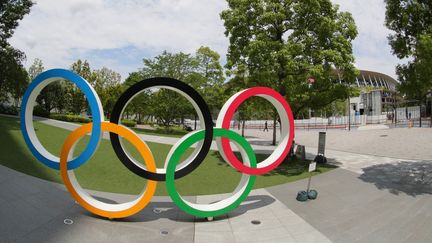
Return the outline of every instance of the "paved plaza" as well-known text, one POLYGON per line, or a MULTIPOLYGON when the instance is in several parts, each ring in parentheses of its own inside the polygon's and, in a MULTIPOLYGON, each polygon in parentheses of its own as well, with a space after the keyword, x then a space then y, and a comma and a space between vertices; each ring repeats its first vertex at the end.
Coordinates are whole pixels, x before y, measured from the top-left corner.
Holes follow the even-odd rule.
MULTIPOLYGON (((75 202, 62 185, 31 177, 4 167, 0 165, 0 237, 2 241, 27 242, 100 242, 104 241, 123 242, 307 242, 432 242, 432 232, 429 227, 432 220, 432 176, 428 174, 432 168, 430 149, 421 149, 428 145, 427 140, 432 138, 430 129, 388 129, 390 130, 344 131, 328 131, 326 155, 331 163, 339 166, 338 169, 313 177, 311 187, 319 192, 318 199, 305 202, 295 201, 296 192, 306 189, 307 179, 277 186, 254 190, 244 202, 237 209, 210 222, 183 213, 171 201, 169 197, 154 197, 149 205, 137 215, 121 220, 109 220, 97 217, 85 211, 75 202), (386 154, 386 146, 398 146, 403 149, 386 154), (415 158, 412 150, 418 151, 415 158), (376 148, 382 146, 383 152, 376 148), (366 150, 373 145, 373 150, 366 150)), ((296 142, 305 145, 308 159, 315 157, 318 131, 296 131, 296 142)), ((269 135, 259 131, 247 131, 246 135, 256 150, 271 152, 273 147, 266 146, 269 142, 269 135)), ((97 192, 90 192, 96 197, 104 201, 121 202, 133 196, 97 192)), ((218 200, 225 195, 188 197, 188 200, 199 203, 206 203, 218 200)), ((172 144, 178 138, 163 138, 155 136, 140 135, 144 140, 172 144)), ((78 125, 49 120, 43 122, 68 129, 73 129, 78 125)))

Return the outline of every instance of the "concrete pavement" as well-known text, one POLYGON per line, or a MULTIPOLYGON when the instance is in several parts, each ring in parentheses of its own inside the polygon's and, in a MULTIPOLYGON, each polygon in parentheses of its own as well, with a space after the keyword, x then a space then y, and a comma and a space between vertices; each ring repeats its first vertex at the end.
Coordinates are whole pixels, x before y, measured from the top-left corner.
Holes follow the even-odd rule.
MULTIPOLYGON (((92 215, 75 203, 73 199, 62 185, 46 181, 23 174, 0 165, 0 238, 2 242, 264 242, 331 242, 328 238, 317 230, 264 189, 259 189, 252 191, 248 198, 236 209, 225 215, 216 218, 209 223, 206 219, 196 218, 183 212, 172 203, 169 197, 154 197, 149 205, 139 213, 128 218, 117 220, 109 220, 92 215), (260 224, 252 224, 255 219, 260 224)), ((90 191, 91 195, 106 202, 115 203, 132 199, 135 196, 90 191)), ((209 203, 222 198, 227 195, 210 195, 206 196, 186 197, 189 201, 199 203, 209 203)))
MULTIPOLYGON (((371 144, 375 147, 379 146, 374 144, 382 138, 376 135, 383 131, 370 131, 354 132, 350 133, 345 131, 333 131, 327 133, 327 140, 325 154, 330 162, 342 168, 358 173, 362 173, 362 169, 372 165, 387 164, 396 164, 402 162, 414 162, 428 159, 404 159, 402 158, 411 156, 412 151, 409 150, 414 148, 417 152, 417 157, 432 159, 432 149, 426 149, 428 143, 425 142, 416 146, 412 145, 407 145, 408 148, 403 149, 398 153, 401 154, 407 151, 407 155, 397 158, 385 156, 381 156, 382 152, 377 155, 373 155, 373 152, 361 154, 360 152, 350 152, 328 149, 334 147, 339 148, 336 143, 344 144, 343 146, 348 147, 350 142, 354 144, 345 150, 352 151, 358 146, 357 139, 370 138, 360 143, 365 145, 359 151, 363 151, 371 144), (347 134, 340 139, 345 141, 345 143, 337 142, 339 134, 347 134)), ((247 130, 245 134, 246 138, 253 148, 256 153, 269 154, 274 150, 275 146, 271 146, 271 132, 263 132, 255 129, 247 130)), ((317 153, 318 131, 302 131, 296 130, 296 143, 306 145, 306 159, 313 160, 317 153)), ((407 136, 402 140, 391 140, 393 144, 397 142, 404 144, 407 139, 414 143, 415 136, 420 136, 418 133, 423 130, 423 137, 430 137, 432 141, 432 129, 428 129, 414 130, 405 128, 406 131, 398 129, 391 137, 403 134, 407 136), (408 137, 410 131, 416 132, 408 137)), ((143 141, 167 144, 175 144, 179 138, 148 135, 144 134, 137 134, 143 141)), ((80 125, 49 119, 39 120, 46 124, 63 128, 69 130, 74 130, 80 125)), ((211 149, 217 150, 216 142, 213 142, 211 149)), ((109 140, 109 134, 104 132, 104 138, 109 140)), ((382 147, 385 149, 390 145, 383 143, 382 147)), ((236 150, 236 146, 232 146, 233 150, 236 150)), ((238 129, 233 131, 241 132, 238 129)), ((279 139, 279 133, 276 138, 279 139)))
MULTIPOLYGON (((295 199, 297 191, 304 190, 308 181, 304 180, 263 189, 254 190, 245 202, 230 214, 217 218, 211 222, 189 216, 180 211, 167 197, 155 197, 147 208, 137 215, 123 220, 110 221, 91 215, 76 204, 61 185, 45 181, 25 175, 0 166, 0 237, 3 241, 34 242, 77 242, 123 241, 160 242, 432 242, 432 235, 429 226, 432 221, 432 177, 428 173, 432 168, 432 161, 424 159, 402 159, 411 156, 408 152, 404 157, 398 158, 363 154, 327 149, 326 154, 330 162, 341 167, 330 172, 313 177, 311 187, 319 192, 318 200, 298 203, 295 199), (73 225, 64 224, 64 219, 73 219, 73 225), (260 220, 260 225, 252 224, 252 220, 260 220)), ((124 201, 132 196, 98 192, 90 192, 95 196, 113 201, 124 201)), ((203 203, 220 199, 223 195, 189 197, 189 200, 203 203)), ((256 146, 265 146, 268 152, 273 148, 263 145, 269 143, 269 139, 248 137, 249 141, 256 146)), ((312 159, 317 149, 312 145, 306 147, 307 156, 312 159)), ((163 143, 173 144, 171 140, 161 138, 163 143)), ((427 157, 429 151, 420 152, 420 156, 427 157)), ((73 125, 63 124, 64 128, 74 129, 73 125)), ((310 134, 311 140, 318 138, 316 134, 310 134)), ((374 144, 374 141, 364 141, 364 144, 374 144)), ((297 143, 302 135, 299 131, 297 137, 297 143)), ((55 120, 51 125, 61 126, 55 120)), ((147 135, 143 135, 144 140, 149 141, 147 135)), ((382 131, 373 131, 378 136, 382 131)), ((404 130, 396 134, 404 134, 404 130)), ((381 139, 374 135, 374 139, 381 139)))

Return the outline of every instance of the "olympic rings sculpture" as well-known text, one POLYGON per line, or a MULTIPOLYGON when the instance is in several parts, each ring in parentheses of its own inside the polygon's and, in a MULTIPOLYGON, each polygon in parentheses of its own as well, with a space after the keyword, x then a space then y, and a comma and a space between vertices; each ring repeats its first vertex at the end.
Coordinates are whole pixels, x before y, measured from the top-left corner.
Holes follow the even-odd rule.
POLYGON ((62 69, 53 69, 44 72, 37 76, 30 84, 23 97, 20 113, 20 125, 25 142, 34 156, 45 165, 53 169, 59 170, 65 186, 74 199, 84 208, 94 214, 109 218, 122 218, 130 216, 142 210, 150 201, 156 190, 157 181, 166 181, 167 190, 174 203, 185 212, 198 217, 213 217, 227 213, 237 207, 248 195, 253 188, 257 175, 265 174, 278 166, 288 154, 292 144, 294 135, 294 121, 291 109, 288 103, 278 92, 266 87, 255 87, 243 90, 232 96, 223 106, 219 114, 214 128, 210 111, 203 98, 190 86, 178 80, 169 78, 152 78, 143 80, 128 88, 120 97, 115 105, 109 122, 104 121, 103 110, 99 97, 91 85, 84 79, 71 71, 62 69), (201 130, 190 132, 175 143, 169 152, 163 169, 157 168, 152 153, 146 143, 139 138, 132 130, 121 125, 120 121, 125 108, 134 97, 149 88, 166 88, 177 92, 184 96, 193 106, 197 112, 200 122, 201 130), (64 142, 59 158, 46 150, 37 138, 32 122, 33 108, 37 97, 41 90, 49 84, 61 78, 73 82, 84 94, 87 98, 92 116, 92 122, 81 126, 72 132, 64 142), (109 132, 112 146, 120 161, 133 173, 147 179, 148 183, 141 193, 134 201, 118 204, 111 204, 100 201, 88 194, 80 185, 76 178, 73 170, 77 168, 89 160, 97 149, 102 138, 103 132, 109 132), (210 150, 213 138, 215 138, 218 149, 223 159, 236 169, 243 173, 239 184, 231 195, 227 198, 211 204, 197 204, 189 202, 178 193, 174 181, 189 174, 201 164, 210 150), (232 119, 236 110, 244 101, 253 96, 263 97, 274 105, 279 115, 281 122, 281 136, 279 144, 267 159, 258 164, 252 146, 241 136, 237 133, 229 130, 232 119), (127 140, 137 149, 144 160, 145 166, 136 161, 125 148, 120 137, 127 140), (75 147, 79 140, 90 132, 90 139, 88 145, 81 154, 74 158, 73 153, 75 147), (184 153, 195 143, 198 143, 192 154, 183 161, 180 161, 184 153), (232 150, 230 140, 240 152, 243 162, 239 161, 232 150))

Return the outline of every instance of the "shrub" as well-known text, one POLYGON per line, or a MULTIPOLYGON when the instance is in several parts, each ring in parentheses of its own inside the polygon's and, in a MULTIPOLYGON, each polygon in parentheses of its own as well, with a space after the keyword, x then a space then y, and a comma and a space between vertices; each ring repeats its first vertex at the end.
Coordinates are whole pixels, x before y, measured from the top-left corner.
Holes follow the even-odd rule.
POLYGON ((125 120, 121 120, 121 124, 128 127, 135 127, 137 123, 136 122, 132 120, 128 120, 124 119, 125 120))
POLYGON ((37 105, 36 105, 33 110, 33 115, 43 117, 49 117, 50 115, 51 114, 42 107, 43 106, 37 105))
POLYGON ((184 130, 189 132, 193 131, 192 127, 185 125, 183 127, 184 130))
POLYGON ((0 113, 4 114, 13 115, 18 115, 19 112, 18 107, 12 106, 8 106, 1 104, 0 105, 0 113))
POLYGON ((60 114, 51 114, 49 117, 52 119, 64 121, 69 122, 87 123, 91 122, 91 119, 84 117, 76 115, 60 114))

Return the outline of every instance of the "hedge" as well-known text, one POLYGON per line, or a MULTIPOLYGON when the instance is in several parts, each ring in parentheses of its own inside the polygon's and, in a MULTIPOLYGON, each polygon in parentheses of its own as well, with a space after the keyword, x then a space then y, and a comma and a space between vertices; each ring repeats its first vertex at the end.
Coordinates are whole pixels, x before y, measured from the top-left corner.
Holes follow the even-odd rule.
MULTIPOLYGON (((53 119, 58 120, 69 122, 88 123, 92 121, 91 118, 84 117, 76 115, 62 114, 54 113, 49 115, 49 118, 53 119)), ((135 127, 137 123, 135 121, 131 120, 121 120, 121 124, 128 127, 135 127)))
POLYGON ((18 115, 19 111, 18 107, 12 106, 8 106, 1 104, 0 105, 0 113, 3 114, 14 115, 18 115))
POLYGON ((52 119, 64 121, 69 122, 87 123, 91 122, 91 119, 89 118, 84 117, 76 115, 58 114, 50 114, 49 118, 50 117, 52 119))
POLYGON ((50 113, 48 112, 39 105, 36 105, 33 110, 33 115, 41 117, 46 117, 46 118, 50 117, 50 113))
POLYGON ((124 119, 126 120, 121 120, 121 124, 128 127, 135 127, 137 123, 135 121, 131 120, 128 120, 124 119))

